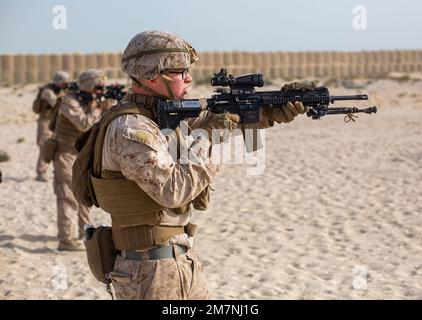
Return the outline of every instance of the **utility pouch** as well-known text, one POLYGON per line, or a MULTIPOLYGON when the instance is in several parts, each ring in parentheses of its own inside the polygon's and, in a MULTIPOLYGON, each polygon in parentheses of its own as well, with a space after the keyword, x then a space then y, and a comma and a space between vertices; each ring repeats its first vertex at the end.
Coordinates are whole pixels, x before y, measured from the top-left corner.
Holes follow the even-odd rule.
POLYGON ((109 226, 101 226, 97 228, 91 227, 86 229, 84 243, 86 250, 88 264, 93 275, 97 280, 108 285, 110 282, 109 273, 113 271, 115 259, 117 254, 112 237, 112 228, 109 226))
POLYGON ((193 206, 196 210, 200 210, 203 211, 207 209, 210 199, 210 186, 207 186, 192 202, 193 206))
POLYGON ((54 158, 56 152, 57 146, 57 141, 53 138, 48 138, 41 146, 41 152, 42 158, 46 163, 50 163, 54 158))

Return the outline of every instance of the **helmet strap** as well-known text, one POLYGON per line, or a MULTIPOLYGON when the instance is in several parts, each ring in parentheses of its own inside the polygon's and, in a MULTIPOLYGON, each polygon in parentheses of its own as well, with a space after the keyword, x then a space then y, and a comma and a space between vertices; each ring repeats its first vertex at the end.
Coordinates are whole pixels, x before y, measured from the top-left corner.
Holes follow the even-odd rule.
POLYGON ((155 89, 150 88, 147 86, 143 84, 135 78, 134 77, 130 77, 136 84, 139 87, 143 89, 147 92, 153 96, 161 98, 167 100, 168 98, 154 90, 155 89))
POLYGON ((175 98, 173 92, 171 88, 170 82, 172 81, 170 77, 169 77, 167 72, 165 70, 162 76, 161 74, 161 77, 163 80, 167 90, 170 100, 174 100, 175 98))

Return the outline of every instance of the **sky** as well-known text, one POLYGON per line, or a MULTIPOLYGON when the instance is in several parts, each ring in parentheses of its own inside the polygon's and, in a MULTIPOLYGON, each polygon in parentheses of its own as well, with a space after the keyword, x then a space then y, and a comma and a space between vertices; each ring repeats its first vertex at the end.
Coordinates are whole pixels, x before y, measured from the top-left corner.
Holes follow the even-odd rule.
POLYGON ((172 32, 180 35, 193 44, 198 51, 308 51, 332 50, 349 51, 396 49, 422 49, 422 1, 410 0, 393 1, 389 0, 296 0, 292 1, 274 0, 148 0, 125 0, 111 1, 87 0, 0 0, 0 54, 9 53, 115 52, 122 51, 134 35, 145 30, 160 30, 172 32), (66 9, 66 21, 62 20, 63 11, 52 11, 58 5, 66 9))

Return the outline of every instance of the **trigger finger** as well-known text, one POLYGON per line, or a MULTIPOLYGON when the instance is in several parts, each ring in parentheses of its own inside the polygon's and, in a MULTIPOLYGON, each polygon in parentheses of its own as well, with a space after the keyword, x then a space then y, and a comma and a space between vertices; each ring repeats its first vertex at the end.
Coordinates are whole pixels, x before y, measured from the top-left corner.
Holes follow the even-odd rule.
POLYGON ((238 123, 240 120, 240 116, 236 114, 228 114, 228 119, 235 123, 238 123))
POLYGON ((297 110, 296 105, 295 107, 292 103, 288 102, 290 103, 286 103, 288 104, 286 105, 289 110, 293 115, 295 117, 299 114, 299 110, 297 110))
POLYGON ((284 105, 282 109, 286 116, 288 121, 289 122, 293 121, 294 117, 294 115, 292 111, 290 110, 292 107, 294 108, 293 104, 290 102, 289 102, 285 105, 284 105))
POLYGON ((295 105, 296 106, 294 106, 298 113, 302 114, 306 112, 306 109, 302 102, 296 102, 295 105))
POLYGON ((281 108, 274 109, 273 114, 275 122, 276 120, 279 123, 284 123, 288 122, 288 120, 283 110, 283 107, 279 107, 281 108))

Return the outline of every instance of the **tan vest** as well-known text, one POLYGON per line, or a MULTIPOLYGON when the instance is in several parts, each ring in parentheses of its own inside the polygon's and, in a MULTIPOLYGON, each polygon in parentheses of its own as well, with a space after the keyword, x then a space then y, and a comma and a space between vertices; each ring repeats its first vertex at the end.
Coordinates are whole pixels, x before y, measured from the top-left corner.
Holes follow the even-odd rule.
POLYGON ((43 99, 40 99, 40 118, 43 118, 50 119, 52 114, 53 114, 53 109, 48 103, 48 102, 43 99))
MULTIPOLYGON (((48 119, 52 119, 51 118, 54 112, 54 109, 58 107, 57 103, 56 106, 52 107, 49 104, 46 100, 40 98, 40 118, 48 119)), ((54 91, 51 84, 48 84, 42 88, 40 94, 43 90, 47 89, 51 89, 54 93, 54 91)), ((64 92, 62 91, 60 91, 56 96, 59 98, 64 96, 64 92)))
MULTIPOLYGON (((111 121, 122 115, 139 114, 152 119, 154 114, 148 109, 156 103, 155 98, 131 94, 128 94, 119 104, 113 107, 104 114, 99 125, 99 132, 95 142, 93 168, 91 179, 95 200, 103 210, 111 214, 113 239, 115 246, 118 250, 129 250, 144 249, 158 245, 167 244, 172 236, 191 232, 190 228, 196 228, 191 224, 186 227, 159 226, 160 220, 163 214, 163 207, 152 199, 133 181, 127 179, 119 172, 114 172, 102 169, 102 149, 107 128, 111 121)), ((190 204, 177 209, 178 213, 184 213, 191 209, 190 204)))
MULTIPOLYGON (((55 138, 57 141, 65 143, 73 146, 78 137, 82 134, 82 131, 75 127, 70 120, 69 120, 64 116, 57 110, 58 114, 56 121, 54 130, 55 134, 55 138)), ((81 105, 81 107, 85 113, 88 113, 90 109, 90 103, 81 105)), ((57 106, 59 109, 61 100, 57 106)))

